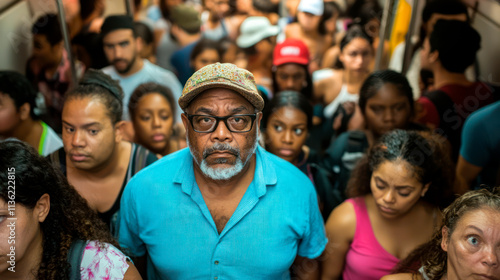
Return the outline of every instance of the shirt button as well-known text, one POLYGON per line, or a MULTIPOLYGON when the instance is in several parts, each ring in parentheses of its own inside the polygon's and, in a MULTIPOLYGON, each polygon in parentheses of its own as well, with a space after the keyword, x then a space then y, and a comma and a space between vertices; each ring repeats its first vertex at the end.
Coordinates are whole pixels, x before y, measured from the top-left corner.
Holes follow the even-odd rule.
POLYGON ((215 278, 214 276, 214 280, 217 280, 218 279, 217 275, 215 278))
POLYGON ((217 265, 219 264, 219 261, 215 261, 214 264, 217 265))

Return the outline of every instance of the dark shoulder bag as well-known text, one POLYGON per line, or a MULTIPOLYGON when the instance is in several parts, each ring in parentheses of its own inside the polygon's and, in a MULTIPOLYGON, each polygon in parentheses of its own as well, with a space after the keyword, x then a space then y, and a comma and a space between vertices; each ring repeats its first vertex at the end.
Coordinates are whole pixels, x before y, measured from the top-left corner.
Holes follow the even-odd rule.
POLYGON ((84 250, 86 246, 87 242, 82 240, 77 240, 73 241, 70 248, 68 252, 67 260, 70 265, 70 275, 69 280, 81 280, 80 268, 84 250))

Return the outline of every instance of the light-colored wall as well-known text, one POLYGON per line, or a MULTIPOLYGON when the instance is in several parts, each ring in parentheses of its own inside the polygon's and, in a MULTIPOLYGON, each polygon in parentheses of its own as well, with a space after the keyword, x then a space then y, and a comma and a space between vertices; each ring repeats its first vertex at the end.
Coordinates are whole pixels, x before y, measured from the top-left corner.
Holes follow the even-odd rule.
MULTIPOLYGON (((32 42, 31 27, 34 21, 40 16, 47 13, 57 13, 56 0, 22 0, 5 10, 0 15, 0 69, 5 70, 15 70, 24 73, 26 62, 32 51, 32 42)), ((106 0, 106 10, 105 14, 125 14, 125 0, 106 0)))
POLYGON ((15 70, 24 73, 26 61, 31 53, 32 46, 31 41, 31 24, 32 22, 30 10, 26 1, 20 1, 0 14, 0 69, 5 70, 15 70))
MULTIPOLYGON (((31 9, 35 16, 36 17, 49 12, 57 13, 56 0, 27 0, 30 4, 31 9)), ((116 14, 124 14, 126 10, 125 2, 126 0, 104 0, 106 6, 105 15, 116 14)), ((77 0, 71 0, 74 1, 79 1, 77 0)))
POLYGON ((48 13, 57 13, 57 11, 56 0, 23 0, 28 2, 29 4, 32 16, 32 22, 35 22, 36 19, 41 16, 48 13))
POLYGON ((10 5, 15 2, 19 0, 0 0, 0 10, 4 10, 5 9, 10 5))
POLYGON ((486 17, 493 21, 497 24, 500 25, 500 1, 498 0, 461 0, 470 7, 474 7, 476 2, 478 2, 478 12, 482 14, 486 17))
POLYGON ((478 53, 479 73, 482 80, 500 85, 500 1, 490 0, 482 0, 480 1, 468 0, 463 1, 470 7, 474 7, 475 3, 478 2, 478 11, 473 18, 472 25, 480 34, 482 39, 481 44, 481 49, 478 53))
POLYGON ((106 6, 105 15, 120 14, 125 14, 126 12, 126 6, 125 1, 128 1, 126 0, 105 0, 106 6))

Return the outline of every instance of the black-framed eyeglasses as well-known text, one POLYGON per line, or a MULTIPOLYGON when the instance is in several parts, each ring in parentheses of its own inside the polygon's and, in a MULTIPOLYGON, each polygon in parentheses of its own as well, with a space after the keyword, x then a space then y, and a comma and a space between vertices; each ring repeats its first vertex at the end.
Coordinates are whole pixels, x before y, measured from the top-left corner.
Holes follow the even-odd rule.
POLYGON ((204 133, 210 133, 214 131, 218 126, 220 121, 223 121, 229 131, 239 133, 249 132, 252 128, 257 115, 258 114, 244 114, 234 115, 223 117, 219 117, 207 115, 192 115, 185 113, 191 123, 192 127, 195 132, 204 133))

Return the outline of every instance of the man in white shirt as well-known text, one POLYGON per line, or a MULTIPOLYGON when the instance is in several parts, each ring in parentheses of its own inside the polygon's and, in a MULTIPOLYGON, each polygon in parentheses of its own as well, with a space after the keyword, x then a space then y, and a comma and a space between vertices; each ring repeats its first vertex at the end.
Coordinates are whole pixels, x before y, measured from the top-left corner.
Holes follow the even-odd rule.
MULTIPOLYGON (((114 15, 106 18, 101 28, 101 33, 105 55, 111 65, 102 69, 105 73, 109 75, 114 79, 118 80, 124 92, 124 108, 128 107, 130 97, 135 89, 141 84, 148 82, 155 82, 170 88, 176 99, 180 97, 182 91, 182 87, 176 76, 171 72, 158 66, 153 64, 139 56, 139 50, 140 46, 137 42, 137 37, 134 31, 133 18, 123 15, 114 15)), ((123 112, 123 118, 126 122, 126 138, 132 141, 134 134, 127 108, 123 112)), ((177 110, 179 114, 175 116, 179 124, 180 122, 180 108, 177 110)))

